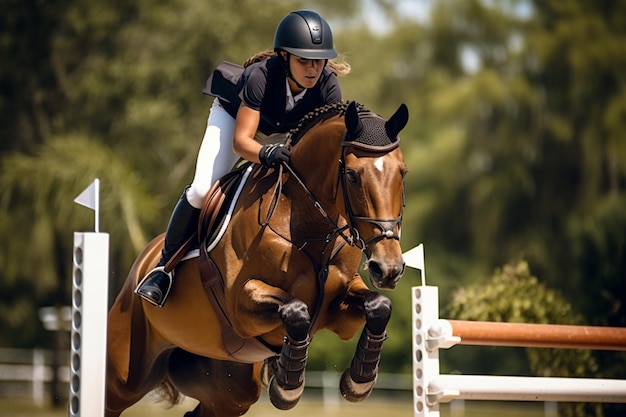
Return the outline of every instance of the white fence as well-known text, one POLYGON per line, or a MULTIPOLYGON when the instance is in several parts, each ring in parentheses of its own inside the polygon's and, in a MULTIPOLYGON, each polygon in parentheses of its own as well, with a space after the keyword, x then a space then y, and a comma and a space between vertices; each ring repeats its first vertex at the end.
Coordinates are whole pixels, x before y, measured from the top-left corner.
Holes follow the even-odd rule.
MULTIPOLYGON (((46 396, 46 388, 54 379, 52 363, 52 352, 40 349, 22 349, 0 348, 0 396, 7 397, 30 397, 36 405, 42 405, 46 396)), ((67 387, 69 380, 69 368, 66 364, 58 368, 57 379, 67 387)), ((66 388, 61 392, 67 392, 66 388)))
MULTIPOLYGON (((52 351, 39 350, 0 348, 0 397, 25 398, 31 398, 35 404, 42 405, 49 394, 47 388, 54 378, 52 365, 52 351)), ((332 371, 308 371, 306 375, 306 388, 322 389, 323 404, 330 405, 340 402, 339 385, 340 372, 332 371)), ((411 392, 412 378, 410 374, 389 374, 381 373, 376 384, 376 390, 395 391, 411 392)), ((69 379, 70 371, 67 362, 69 362, 69 351, 65 351, 60 354, 67 359, 65 364, 58 369, 58 378, 62 385, 61 392, 65 393, 69 392, 69 379)))

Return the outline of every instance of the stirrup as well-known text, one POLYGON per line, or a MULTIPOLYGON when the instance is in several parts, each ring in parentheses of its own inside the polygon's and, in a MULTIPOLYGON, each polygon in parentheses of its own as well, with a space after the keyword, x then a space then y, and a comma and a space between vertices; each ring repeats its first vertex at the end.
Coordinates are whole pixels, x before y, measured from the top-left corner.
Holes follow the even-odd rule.
POLYGON ((159 307, 163 307, 168 297, 172 287, 173 277, 174 271, 165 271, 165 266, 157 266, 148 273, 144 277, 138 284, 133 292, 144 300, 155 306, 159 307), (160 303, 156 303, 152 300, 139 293, 139 290, 143 285, 155 272, 162 272, 169 278, 167 289, 164 293, 162 299, 160 303))

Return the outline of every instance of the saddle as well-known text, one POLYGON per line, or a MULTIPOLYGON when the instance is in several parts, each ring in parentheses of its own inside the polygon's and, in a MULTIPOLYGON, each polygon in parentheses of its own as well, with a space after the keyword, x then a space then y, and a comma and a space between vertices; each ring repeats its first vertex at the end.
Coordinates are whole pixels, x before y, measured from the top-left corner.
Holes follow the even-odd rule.
POLYGON ((221 237, 230 219, 230 213, 249 174, 252 170, 254 164, 248 162, 233 170, 222 177, 214 184, 207 195, 201 210, 197 232, 178 250, 165 266, 166 270, 174 269, 179 262, 190 257, 188 253, 195 250, 199 251, 199 264, 200 274, 204 290, 215 312, 221 327, 223 345, 234 361, 242 363, 255 363, 279 354, 258 338, 245 339, 239 336, 233 328, 226 313, 224 283, 220 272, 210 256, 210 250, 221 237))

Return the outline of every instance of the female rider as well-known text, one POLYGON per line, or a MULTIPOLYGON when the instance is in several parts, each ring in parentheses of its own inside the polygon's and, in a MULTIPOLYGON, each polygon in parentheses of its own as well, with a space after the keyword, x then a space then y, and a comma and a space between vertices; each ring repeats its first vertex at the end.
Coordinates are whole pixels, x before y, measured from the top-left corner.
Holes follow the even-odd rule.
POLYGON ((351 70, 348 64, 329 61, 337 57, 330 25, 317 13, 310 10, 299 10, 286 15, 277 26, 274 39, 274 52, 269 59, 252 59, 253 63, 243 67, 225 62, 219 65, 207 81, 203 93, 216 97, 211 108, 206 129, 199 152, 193 181, 177 202, 167 226, 162 256, 155 268, 140 282, 135 292, 153 305, 163 307, 172 283, 173 271, 165 271, 165 265, 178 249, 195 231, 203 201, 214 182, 229 171, 240 157, 267 167, 275 167, 290 160, 290 151, 283 145, 288 131, 295 126, 304 115, 318 107, 343 100, 336 75, 345 75, 351 70))

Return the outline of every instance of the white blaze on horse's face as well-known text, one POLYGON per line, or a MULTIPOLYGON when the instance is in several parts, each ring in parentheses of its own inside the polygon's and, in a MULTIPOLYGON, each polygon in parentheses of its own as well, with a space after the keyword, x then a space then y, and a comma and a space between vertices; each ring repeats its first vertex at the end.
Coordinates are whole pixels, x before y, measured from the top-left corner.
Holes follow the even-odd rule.
POLYGON ((384 158, 382 157, 380 157, 375 161, 374 166, 381 172, 383 172, 384 162, 384 158))

